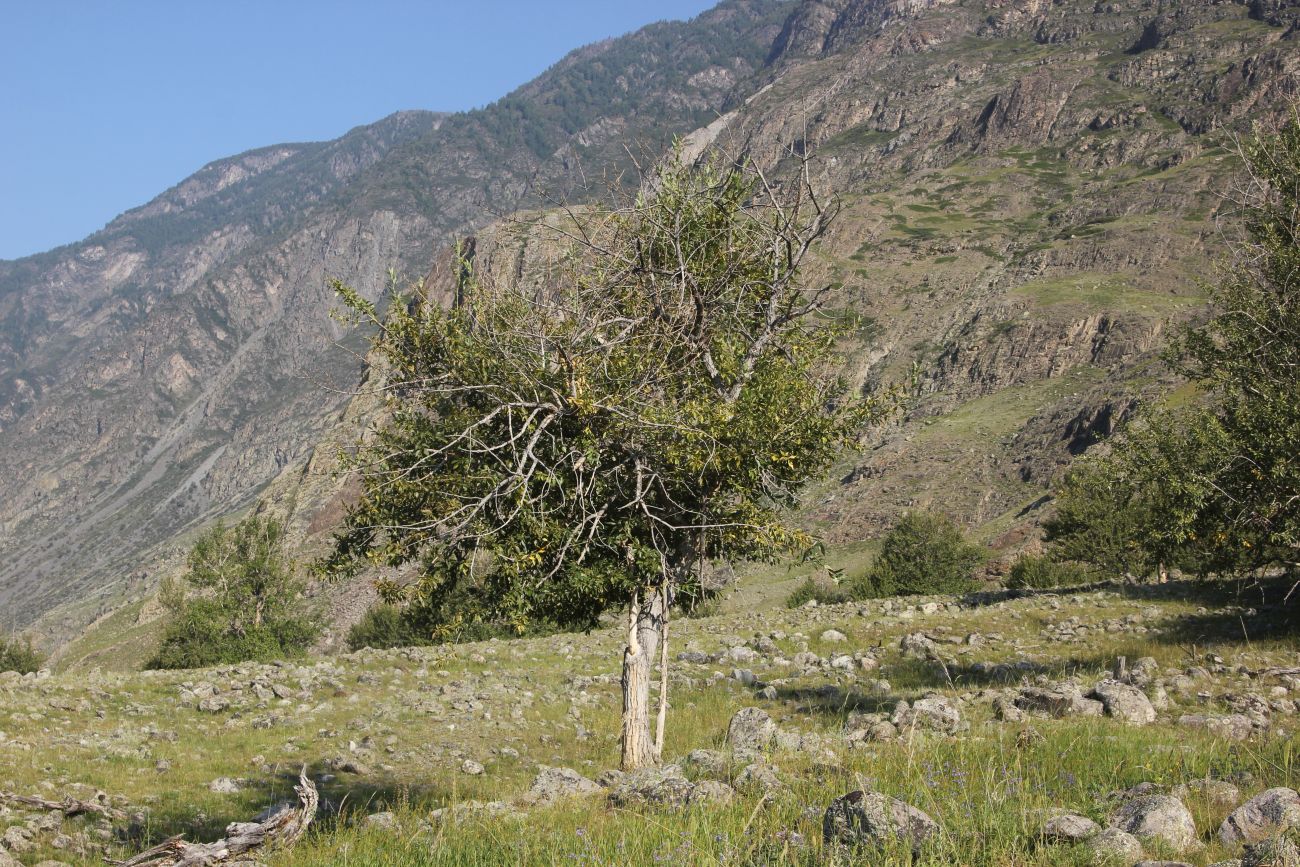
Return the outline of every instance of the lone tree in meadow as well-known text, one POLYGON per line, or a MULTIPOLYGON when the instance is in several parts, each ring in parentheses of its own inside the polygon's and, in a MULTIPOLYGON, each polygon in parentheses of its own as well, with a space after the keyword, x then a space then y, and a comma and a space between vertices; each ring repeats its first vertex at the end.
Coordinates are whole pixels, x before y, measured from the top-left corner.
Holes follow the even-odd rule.
POLYGON ((1293 107, 1286 122, 1272 132, 1259 127, 1241 149, 1247 180, 1236 198, 1243 234, 1213 294, 1213 316, 1201 327, 1185 330, 1169 349, 1168 361, 1200 389, 1204 399, 1181 408, 1152 410, 1128 427, 1107 454, 1085 460, 1070 476, 1059 497, 1057 515, 1046 527, 1054 554, 1063 559, 1090 560, 1108 568, 1147 571, 1163 562, 1200 572, 1239 574, 1269 568, 1300 570, 1300 109, 1293 107))
POLYGON ((417 606, 455 598, 459 616, 504 619, 521 629, 537 621, 592 624, 609 609, 625 611, 626 645, 623 656, 622 765, 630 770, 659 762, 666 710, 668 622, 675 599, 698 593, 705 561, 766 558, 808 547, 810 538, 787 521, 801 485, 824 471, 885 401, 850 399, 833 356, 842 321, 823 312, 828 289, 806 289, 799 276, 812 244, 826 231, 835 211, 809 183, 808 166, 779 187, 754 168, 713 160, 691 167, 677 155, 645 179, 637 196, 618 205, 564 213, 552 277, 543 289, 476 272, 462 260, 457 298, 447 309, 418 288, 385 316, 347 287, 336 286, 354 312, 377 328, 370 356, 387 399, 387 418, 349 459, 363 486, 326 567, 342 574, 368 563, 393 567, 418 560, 421 576, 413 586, 380 588, 417 606), (661 677, 657 724, 652 734, 650 687, 657 654, 661 677))

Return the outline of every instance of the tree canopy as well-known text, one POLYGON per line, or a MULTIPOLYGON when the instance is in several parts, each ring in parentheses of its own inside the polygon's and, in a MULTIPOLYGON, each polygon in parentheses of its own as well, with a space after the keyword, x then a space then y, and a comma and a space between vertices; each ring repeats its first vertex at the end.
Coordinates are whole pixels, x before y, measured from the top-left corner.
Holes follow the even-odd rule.
POLYGON ((1107 453, 1083 462, 1063 487, 1056 518, 1047 527, 1057 556, 1090 560, 1113 569, 1145 571, 1160 561, 1201 572, 1245 573, 1271 566, 1295 567, 1300 560, 1300 324, 1300 115, 1295 112, 1274 132, 1258 128, 1242 149, 1247 181, 1237 201, 1243 236, 1213 293, 1213 314, 1204 325, 1182 331, 1166 356, 1172 366, 1198 386, 1203 398, 1180 408, 1152 409, 1131 425, 1107 453))
POLYGON ((665 616, 676 592, 696 592, 701 562, 769 557, 808 546, 811 538, 789 520, 802 484, 825 471, 883 401, 852 399, 832 357, 843 322, 823 312, 827 290, 804 287, 799 269, 834 214, 802 173, 779 188, 754 168, 715 160, 689 166, 677 152, 628 202, 576 211, 524 229, 552 233, 557 242, 552 274, 541 286, 475 270, 475 261, 462 260, 456 303, 441 305, 422 287, 392 305, 387 318, 345 286, 336 287, 352 310, 376 328, 371 357, 381 367, 388 418, 347 460, 361 477, 362 495, 346 520, 329 567, 345 573, 367 562, 395 566, 418 560, 421 578, 411 586, 383 588, 444 625, 449 618, 502 616, 521 629, 538 620, 589 626, 606 610, 630 605, 632 619, 665 616))

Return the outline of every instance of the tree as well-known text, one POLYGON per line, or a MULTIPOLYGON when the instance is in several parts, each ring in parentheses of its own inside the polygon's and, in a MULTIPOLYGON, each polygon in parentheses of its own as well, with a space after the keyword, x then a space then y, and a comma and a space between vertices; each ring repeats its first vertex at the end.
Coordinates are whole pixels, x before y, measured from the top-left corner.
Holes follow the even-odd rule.
POLYGON ((1273 133, 1258 127, 1241 149, 1248 181, 1238 200, 1243 235, 1212 296, 1212 316, 1203 326, 1186 329, 1174 340, 1166 356, 1171 366, 1198 386, 1204 399, 1184 408, 1152 410, 1128 428, 1107 453, 1086 461, 1072 476, 1061 495, 1057 518, 1047 526, 1054 550, 1083 560, 1089 535, 1103 534, 1112 540, 1111 550, 1127 549, 1142 566, 1168 561, 1200 572, 1247 573, 1268 567, 1300 565, 1300 386, 1300 114, 1293 108, 1288 119, 1273 133))
POLYGON ((504 618, 521 630, 536 620, 589 626, 611 608, 627 611, 623 670, 622 765, 633 769, 658 762, 662 748, 666 702, 668 619, 678 594, 697 595, 705 561, 772 557, 808 546, 809 535, 788 523, 801 484, 823 472, 885 400, 850 400, 832 357, 844 322, 823 312, 828 289, 807 290, 799 278, 811 246, 826 230, 836 210, 813 192, 807 168, 780 188, 754 168, 712 159, 692 168, 677 153, 647 177, 633 199, 549 218, 557 243, 551 279, 542 288, 475 271, 473 261, 462 261, 456 302, 440 306, 421 285, 391 307, 386 319, 348 287, 336 287, 356 316, 375 327, 371 359, 383 382, 389 417, 347 460, 361 477, 362 494, 348 515, 327 568, 336 574, 353 573, 366 562, 395 566, 418 560, 422 576, 412 587, 381 586, 387 596, 438 611, 454 595, 460 618, 504 618), (655 654, 660 656, 660 698, 655 735, 651 735, 650 690, 655 654))
POLYGON ((274 519, 254 513, 230 528, 220 523, 201 536, 190 551, 183 581, 165 583, 161 597, 170 614, 157 655, 148 663, 151 668, 190 668, 255 659, 266 660, 301 654, 319 632, 297 608, 301 586, 283 552, 284 526, 274 519), (199 591, 191 596, 186 587, 199 591))
POLYGON ((984 559, 983 549, 967 541, 958 527, 946 516, 924 512, 912 512, 905 515, 884 537, 880 554, 866 577, 866 586, 856 595, 880 597, 900 595, 967 593, 976 586, 972 575, 973 571, 984 559))
POLYGON ((0 672, 12 671, 25 674, 37 671, 44 665, 45 659, 33 646, 30 638, 19 639, 15 634, 6 639, 0 637, 0 672))

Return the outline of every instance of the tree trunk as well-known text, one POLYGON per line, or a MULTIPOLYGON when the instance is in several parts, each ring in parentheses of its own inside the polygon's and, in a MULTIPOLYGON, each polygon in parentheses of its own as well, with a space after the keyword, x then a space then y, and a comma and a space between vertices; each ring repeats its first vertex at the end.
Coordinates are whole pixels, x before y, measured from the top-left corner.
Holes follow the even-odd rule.
POLYGON ((627 642, 623 659, 622 682, 623 703, 621 745, 621 765, 624 770, 633 770, 656 765, 659 761, 652 732, 650 690, 654 662, 661 640, 664 624, 663 595, 654 589, 648 588, 635 596, 629 610, 627 642))

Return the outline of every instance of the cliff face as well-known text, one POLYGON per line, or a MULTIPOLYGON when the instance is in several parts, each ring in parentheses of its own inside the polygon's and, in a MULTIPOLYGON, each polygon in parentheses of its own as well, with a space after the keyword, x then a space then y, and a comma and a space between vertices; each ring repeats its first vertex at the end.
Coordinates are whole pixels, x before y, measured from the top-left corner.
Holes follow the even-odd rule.
MULTIPOLYGON (((325 539, 347 495, 328 473, 332 451, 367 423, 372 398, 349 400, 358 370, 354 356, 330 349, 335 340, 361 345, 327 319, 326 278, 337 275, 377 298, 386 267, 417 275, 452 238, 481 228, 489 215, 563 196, 580 201, 630 162, 625 142, 657 148, 679 133, 695 146, 711 141, 769 164, 811 149, 845 209, 820 251, 815 273, 866 318, 850 355, 850 374, 865 386, 916 376, 922 392, 914 408, 809 497, 808 520, 836 541, 873 535, 906 507, 931 504, 1010 542, 1032 525, 1048 485, 1072 459, 1170 384, 1153 358, 1171 325, 1201 315, 1208 266, 1225 243, 1215 224, 1233 169, 1230 133, 1275 115, 1298 93, 1300 4, 1280 0, 1168 2, 1161 0, 806 0, 793 4, 731 2, 688 24, 665 24, 575 52, 539 79, 487 109, 462 115, 402 114, 328 144, 273 147, 215 164, 81 244, 0 267, 0 606, 24 621, 49 610, 41 630, 63 635, 147 585, 180 549, 184 531, 263 492, 287 513, 307 550, 325 539)), ((484 263, 529 261, 501 251, 489 227, 479 239, 484 263)))

